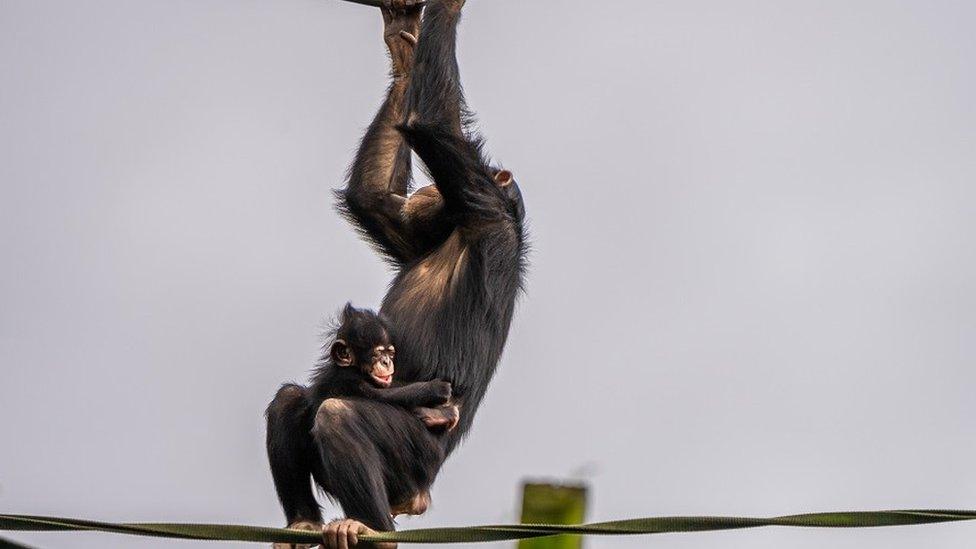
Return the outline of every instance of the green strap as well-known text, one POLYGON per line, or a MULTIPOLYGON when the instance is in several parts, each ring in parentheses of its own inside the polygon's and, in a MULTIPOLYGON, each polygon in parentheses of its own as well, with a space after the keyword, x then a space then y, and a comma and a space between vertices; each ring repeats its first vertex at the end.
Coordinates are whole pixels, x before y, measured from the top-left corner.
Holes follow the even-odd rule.
MULTIPOLYGON (((655 517, 566 526, 537 524, 499 525, 447 528, 430 528, 381 533, 359 537, 362 541, 420 543, 465 543, 512 540, 563 534, 594 535, 622 535, 721 530, 773 526, 842 528, 911 525, 970 520, 976 519, 976 511, 956 510, 896 510, 888 511, 816 513, 764 518, 740 517, 655 517)), ((110 523, 66 518, 19 515, 0 515, 0 530, 35 531, 96 531, 167 538, 274 543, 298 543, 315 544, 321 541, 321 533, 308 531, 235 525, 156 523, 110 523)))

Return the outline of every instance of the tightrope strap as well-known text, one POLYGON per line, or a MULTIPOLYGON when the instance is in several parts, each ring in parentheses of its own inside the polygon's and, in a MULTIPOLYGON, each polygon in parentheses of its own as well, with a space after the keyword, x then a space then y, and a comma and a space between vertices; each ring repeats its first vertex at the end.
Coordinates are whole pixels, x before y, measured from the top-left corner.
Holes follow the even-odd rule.
MULTIPOLYGON (((971 520, 976 519, 976 511, 960 510, 896 510, 886 511, 813 513, 764 518, 740 517, 654 517, 576 525, 528 524, 416 529, 359 536, 362 541, 418 543, 465 543, 512 540, 563 534, 592 535, 624 535, 706 531, 775 526, 837 528, 899 526, 971 520)), ((0 515, 0 530, 35 531, 95 531, 168 538, 223 541, 299 543, 314 544, 321 541, 321 533, 298 530, 237 525, 158 523, 112 523, 66 518, 20 515, 0 515)))

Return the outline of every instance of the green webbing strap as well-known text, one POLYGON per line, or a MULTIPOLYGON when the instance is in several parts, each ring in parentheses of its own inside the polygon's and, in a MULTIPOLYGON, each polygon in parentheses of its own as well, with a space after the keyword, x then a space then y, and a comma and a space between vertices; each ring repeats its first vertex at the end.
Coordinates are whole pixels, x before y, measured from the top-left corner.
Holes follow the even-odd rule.
MULTIPOLYGON (((420 543, 465 543, 512 540, 561 534, 604 535, 652 534, 674 532, 690 532, 774 526, 843 528, 911 525, 970 520, 976 519, 976 511, 956 510, 897 510, 888 511, 815 513, 765 518, 737 517, 654 517, 568 526, 533 524, 414 529, 359 537, 362 541, 420 543)), ((272 543, 276 542, 316 544, 322 540, 319 532, 249 526, 210 524, 142 523, 111 523, 65 518, 18 515, 0 515, 0 530, 39 531, 95 531, 168 538, 272 543)))

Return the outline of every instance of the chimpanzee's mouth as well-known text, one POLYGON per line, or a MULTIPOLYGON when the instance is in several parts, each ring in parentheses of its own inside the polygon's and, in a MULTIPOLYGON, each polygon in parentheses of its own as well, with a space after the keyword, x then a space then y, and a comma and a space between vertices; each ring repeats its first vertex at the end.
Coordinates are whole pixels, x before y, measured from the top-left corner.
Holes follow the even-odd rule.
POLYGON ((385 376, 379 376, 375 374, 372 374, 372 377, 378 386, 383 387, 387 387, 391 386, 393 374, 391 373, 385 376))

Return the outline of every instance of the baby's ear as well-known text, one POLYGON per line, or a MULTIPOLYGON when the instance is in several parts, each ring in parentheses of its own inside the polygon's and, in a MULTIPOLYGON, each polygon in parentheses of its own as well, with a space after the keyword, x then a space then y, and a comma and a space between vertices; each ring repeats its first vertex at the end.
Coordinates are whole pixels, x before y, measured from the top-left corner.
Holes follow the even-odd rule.
POLYGON ((337 339, 332 345, 330 349, 330 356, 334 364, 340 367, 350 367, 354 362, 355 358, 352 350, 345 341, 341 339, 337 339))

